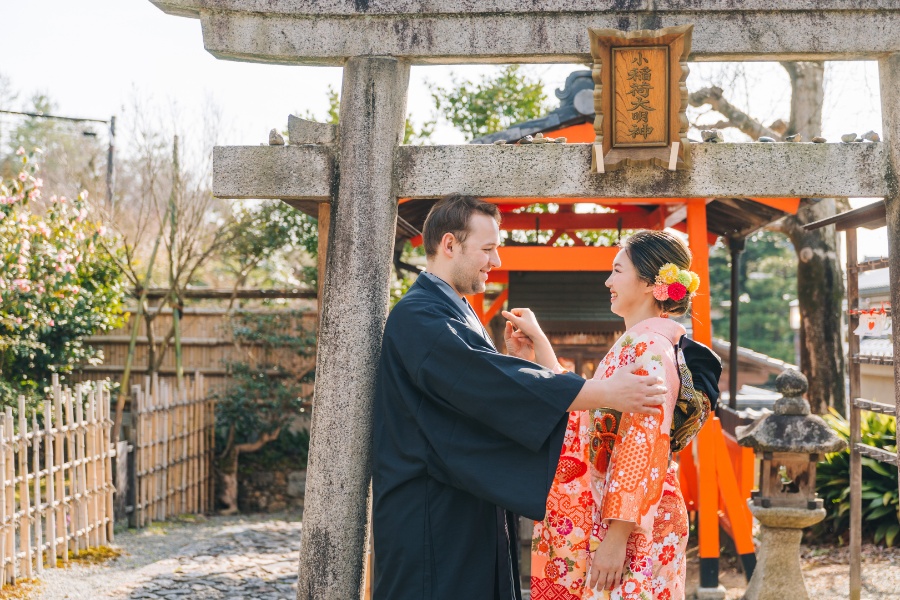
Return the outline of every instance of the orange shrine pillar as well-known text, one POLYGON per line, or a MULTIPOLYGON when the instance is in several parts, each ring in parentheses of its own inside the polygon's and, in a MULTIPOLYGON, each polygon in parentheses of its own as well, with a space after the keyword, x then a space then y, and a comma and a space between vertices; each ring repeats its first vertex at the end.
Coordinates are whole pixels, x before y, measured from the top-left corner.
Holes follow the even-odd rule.
MULTIPOLYGON (((696 457, 692 443, 682 454, 692 453, 682 464, 683 469, 691 469, 696 459, 699 478, 695 478, 690 474, 683 474, 681 480, 696 487, 686 491, 696 503, 698 518, 700 573, 700 589, 712 592, 720 590, 718 579, 720 538, 719 540, 720 500, 725 509, 724 524, 730 531, 738 552, 741 556, 748 581, 755 566, 755 552, 751 532, 752 517, 740 491, 730 459, 719 419, 713 415, 696 438, 696 457)), ((693 337, 697 341, 712 347, 711 305, 709 278, 709 247, 705 198, 687 200, 687 230, 693 258, 692 267, 701 279, 700 287, 692 302, 693 337)))

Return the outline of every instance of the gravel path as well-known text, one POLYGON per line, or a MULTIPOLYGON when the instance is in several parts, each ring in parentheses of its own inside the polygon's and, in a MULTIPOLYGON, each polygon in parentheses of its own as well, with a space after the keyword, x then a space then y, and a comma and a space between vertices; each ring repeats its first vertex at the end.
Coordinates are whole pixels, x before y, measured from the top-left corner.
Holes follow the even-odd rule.
MULTIPOLYGON (((847 547, 803 546, 801 550, 801 568, 810 598, 820 600, 849 599, 849 552, 847 547)), ((881 548, 870 545, 863 545, 862 568, 863 587, 861 596, 862 600, 900 600, 900 548, 881 548)), ((730 561, 723 559, 720 565, 720 583, 727 588, 727 600, 741 600, 747 584, 744 575, 736 566, 736 560, 730 561)), ((687 592, 694 591, 699 583, 699 567, 695 547, 689 550, 687 592)))
POLYGON ((123 531, 115 535, 115 546, 123 555, 100 565, 74 565, 67 569, 47 569, 41 577, 42 583, 33 596, 33 600, 89 600, 112 599, 146 600, 163 599, 232 600, 247 599, 270 600, 293 600, 296 594, 297 563, 300 539, 300 523, 295 515, 266 514, 229 517, 216 516, 194 522, 169 522, 151 525, 148 529, 123 531))
MULTIPOLYGON (((41 577, 42 582, 30 596, 30 600, 291 600, 295 597, 298 553, 300 540, 300 523, 296 514, 262 514, 227 517, 216 516, 191 522, 165 522, 140 531, 128 530, 116 533, 115 546, 123 555, 100 565, 74 565, 67 569, 47 569, 41 577)), ((802 547, 802 572, 812 599, 847 599, 849 586, 849 559, 846 547, 802 547)), ((886 549, 867 545, 863 551, 863 600, 900 600, 900 548, 886 549)), ((746 581, 734 562, 722 559, 720 581, 728 589, 727 600, 740 600, 746 587, 746 581)), ((687 589, 690 593, 698 584, 698 564, 695 547, 689 550, 687 589)))

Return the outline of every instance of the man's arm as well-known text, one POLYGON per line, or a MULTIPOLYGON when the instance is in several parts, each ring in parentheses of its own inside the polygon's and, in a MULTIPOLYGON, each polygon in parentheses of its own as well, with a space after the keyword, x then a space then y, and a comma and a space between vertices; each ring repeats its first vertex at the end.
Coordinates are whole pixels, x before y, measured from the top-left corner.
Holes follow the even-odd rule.
POLYGON ((641 369, 640 365, 635 364, 628 368, 620 368, 608 379, 592 379, 587 381, 570 406, 569 411, 588 410, 602 408, 608 408, 623 412, 660 414, 660 405, 664 402, 667 389, 662 379, 655 377, 635 374, 631 371, 641 369))

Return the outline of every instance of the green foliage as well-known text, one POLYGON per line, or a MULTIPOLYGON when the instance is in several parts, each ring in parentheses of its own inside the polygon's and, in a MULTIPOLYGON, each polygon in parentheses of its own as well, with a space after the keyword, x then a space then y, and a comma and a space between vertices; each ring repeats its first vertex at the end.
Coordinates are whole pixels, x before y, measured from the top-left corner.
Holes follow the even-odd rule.
MULTIPOLYGON (((269 313, 234 312, 231 321, 233 338, 238 346, 246 351, 244 360, 232 362, 227 365, 229 372, 228 386, 216 394, 217 447, 224 448, 227 455, 233 445, 255 441, 264 435, 283 429, 304 410, 304 405, 311 399, 303 395, 303 384, 311 380, 312 372, 306 359, 315 352, 315 332, 304 328, 301 321, 302 311, 284 311, 269 313), (294 361, 275 361, 274 350, 288 350, 294 361)), ((285 353, 280 351, 278 356, 283 357, 285 353)))
MULTIPOLYGON (((404 133, 403 144, 421 145, 427 142, 430 138, 434 131, 435 121, 428 121, 424 123, 421 128, 417 130, 408 117, 404 125, 404 133)), ((326 93, 328 100, 328 107, 324 121, 320 121, 321 122, 332 124, 339 124, 340 102, 338 92, 329 86, 326 93)), ((307 110, 302 115, 306 120, 319 121, 312 112, 307 110)))
POLYGON ((239 204, 234 210, 234 221, 231 226, 235 233, 229 244, 223 248, 219 260, 220 267, 233 277, 238 287, 244 287, 250 279, 257 287, 269 287, 303 281, 310 285, 316 285, 316 271, 314 267, 297 267, 302 258, 301 254, 315 258, 318 248, 318 229, 316 220, 278 200, 239 204))
POLYGON ((434 85, 431 90, 436 109, 455 127, 472 139, 503 130, 514 124, 540 117, 549 110, 543 82, 538 79, 532 79, 522 73, 520 65, 507 65, 494 77, 485 76, 479 83, 454 80, 450 90, 434 85))
POLYGON ((17 394, 25 394, 33 402, 36 394, 49 385, 52 373, 69 373, 78 363, 95 362, 100 358, 83 340, 88 336, 120 326, 122 319, 123 280, 110 255, 104 249, 105 229, 99 221, 91 219, 86 192, 74 199, 52 196, 42 212, 37 209, 43 186, 34 157, 18 149, 21 169, 16 177, 0 184, 0 257, 5 267, 0 274, 0 403, 14 406, 17 394))
MULTIPOLYGON (((867 457, 862 457, 862 513, 863 535, 871 537, 876 544, 882 543, 892 547, 900 530, 898 518, 898 484, 897 469, 867 457)), ((813 528, 809 536, 818 541, 831 541, 835 535, 843 539, 849 527, 850 505, 850 450, 829 454, 817 467, 816 485, 819 496, 823 498, 827 515, 824 521, 813 528)), ((862 443, 896 453, 896 425, 894 417, 863 411, 861 423, 861 439, 862 443)), ((823 416, 839 435, 849 442, 850 433, 849 424, 839 413, 830 408, 831 413, 823 416)))
POLYGON ((288 429, 283 429, 277 438, 258 451, 241 458, 240 471, 248 474, 252 472, 274 470, 281 466, 288 466, 294 469, 301 469, 307 466, 310 437, 308 430, 300 430, 294 433, 288 429))
MULTIPOLYGON (((789 302, 797 298, 796 271, 797 259, 792 245, 787 237, 779 233, 761 230, 747 239, 739 273, 741 296, 739 308, 739 345, 781 360, 791 362, 795 361, 793 339, 789 318, 789 302)), ((730 282, 730 251, 720 240, 710 253, 710 283, 713 312, 713 329, 716 336, 728 340, 730 336, 729 322, 730 282)))

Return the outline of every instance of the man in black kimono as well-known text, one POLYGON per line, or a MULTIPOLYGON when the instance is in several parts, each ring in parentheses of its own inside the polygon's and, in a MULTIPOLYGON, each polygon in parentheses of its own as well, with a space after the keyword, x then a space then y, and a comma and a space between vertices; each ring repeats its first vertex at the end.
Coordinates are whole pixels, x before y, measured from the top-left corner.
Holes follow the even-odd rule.
POLYGON ((514 513, 536 520, 544 518, 546 500, 558 463, 569 411, 605 407, 630 412, 655 412, 665 390, 659 380, 622 371, 606 381, 587 381, 573 374, 555 372, 528 361, 497 352, 490 337, 463 296, 484 291, 488 271, 499 266, 499 212, 495 206, 470 197, 453 195, 438 202, 429 214, 423 231, 428 267, 387 319, 378 371, 374 419, 373 512, 375 600, 521 600, 514 513))

